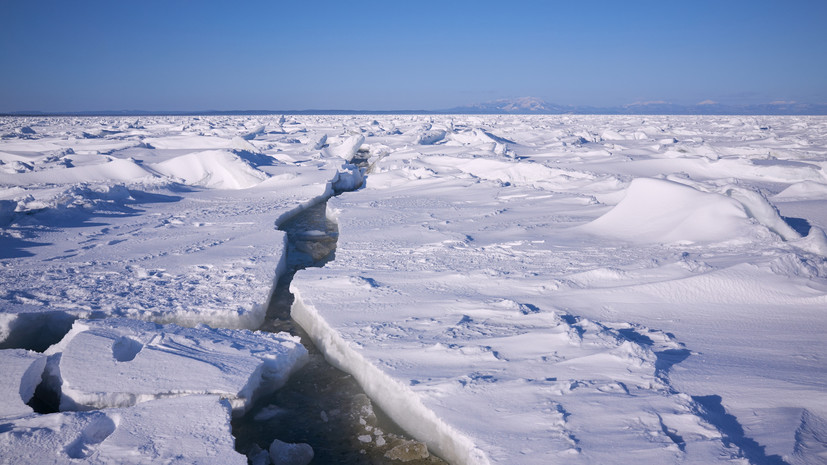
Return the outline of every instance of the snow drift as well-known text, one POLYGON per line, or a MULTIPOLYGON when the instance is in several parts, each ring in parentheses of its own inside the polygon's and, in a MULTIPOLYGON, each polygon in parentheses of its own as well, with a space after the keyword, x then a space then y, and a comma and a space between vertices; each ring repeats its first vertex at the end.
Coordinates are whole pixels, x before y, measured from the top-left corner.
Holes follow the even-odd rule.
POLYGON ((633 242, 664 243, 688 243, 737 241, 760 233, 751 222, 742 204, 735 200, 718 194, 702 192, 688 186, 669 181, 645 178, 638 178, 631 182, 623 199, 608 213, 578 229, 584 232, 633 242))
POLYGON ((253 187, 267 178, 266 174, 252 167, 232 152, 220 150, 199 152, 174 158, 151 166, 153 170, 176 179, 181 179, 184 184, 211 188, 226 189, 243 189, 253 187))

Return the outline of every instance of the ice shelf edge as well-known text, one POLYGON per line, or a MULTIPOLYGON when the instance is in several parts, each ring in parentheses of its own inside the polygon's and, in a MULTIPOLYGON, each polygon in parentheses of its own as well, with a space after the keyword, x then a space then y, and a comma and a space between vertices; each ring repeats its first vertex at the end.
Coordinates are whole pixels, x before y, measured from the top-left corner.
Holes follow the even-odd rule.
POLYGON ((437 417, 437 415, 420 401, 416 393, 392 378, 373 365, 354 349, 323 319, 309 298, 303 298, 300 290, 292 283, 290 290, 295 297, 291 310, 291 316, 308 334, 313 342, 331 365, 353 376, 372 400, 383 409, 386 414, 410 435, 418 440, 425 442, 429 449, 450 463, 456 465, 489 465, 490 461, 485 453, 476 446, 471 438, 457 431, 437 417))

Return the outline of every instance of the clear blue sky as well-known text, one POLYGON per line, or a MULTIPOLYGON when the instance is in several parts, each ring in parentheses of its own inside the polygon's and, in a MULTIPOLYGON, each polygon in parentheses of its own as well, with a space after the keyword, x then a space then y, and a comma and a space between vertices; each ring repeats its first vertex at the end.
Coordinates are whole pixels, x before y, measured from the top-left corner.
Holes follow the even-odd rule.
POLYGON ((686 105, 712 99, 722 103, 764 103, 780 100, 827 104, 827 0, 802 0, 504 1, 342 1, 136 1, 0 0, 0 111, 303 109, 439 109, 502 98, 532 96, 554 103, 605 106, 659 100, 686 105))

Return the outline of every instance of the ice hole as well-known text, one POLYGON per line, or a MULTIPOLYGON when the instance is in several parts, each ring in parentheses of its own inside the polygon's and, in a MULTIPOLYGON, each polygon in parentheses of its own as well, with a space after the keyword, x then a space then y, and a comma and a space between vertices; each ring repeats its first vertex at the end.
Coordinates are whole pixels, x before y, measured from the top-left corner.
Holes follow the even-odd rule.
POLYGON ((43 352, 50 346, 60 341, 67 334, 78 317, 63 311, 46 311, 48 312, 24 313, 19 314, 9 322, 6 329, 7 335, 5 339, 0 342, 0 349, 16 348, 32 350, 38 352, 43 352))

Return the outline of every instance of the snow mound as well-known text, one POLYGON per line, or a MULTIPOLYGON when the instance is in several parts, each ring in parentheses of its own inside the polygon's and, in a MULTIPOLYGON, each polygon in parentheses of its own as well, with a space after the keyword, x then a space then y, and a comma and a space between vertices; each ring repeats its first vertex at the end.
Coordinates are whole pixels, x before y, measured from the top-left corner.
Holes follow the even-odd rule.
POLYGON ((184 155, 151 166, 154 170, 171 177, 181 179, 185 184, 189 185, 220 189, 243 189, 253 187, 267 178, 267 174, 250 166, 234 153, 223 150, 211 150, 184 155))
POLYGON ((157 149, 174 149, 178 150, 185 149, 198 149, 202 150, 219 149, 232 149, 234 144, 231 139, 211 136, 191 135, 177 135, 161 137, 152 137, 146 138, 142 141, 148 145, 157 149))
POLYGON ((776 199, 786 201, 791 200, 796 200, 827 199, 827 184, 806 180, 791 185, 773 197, 776 199))
POLYGON ((796 241, 793 241, 792 244, 806 251, 819 255, 823 257, 827 257, 827 237, 823 229, 813 226, 810 230, 808 235, 796 241))
POLYGON ((621 185, 615 176, 600 176, 585 172, 550 167, 537 163, 521 163, 504 160, 478 157, 474 158, 467 158, 443 156, 422 157, 422 161, 439 168, 452 168, 481 179, 495 181, 508 185, 526 185, 539 189, 561 192, 584 190, 599 192, 617 190, 621 185))
POLYGON ((226 401, 216 396, 189 396, 176 398, 157 400, 129 408, 119 408, 102 411, 57 413, 23 418, 4 424, 0 432, 0 457, 4 457, 4 463, 27 463, 50 464, 74 463, 114 464, 183 463, 222 464, 247 464, 246 457, 234 450, 234 442, 230 432, 230 412, 226 401))
POLYGON ((46 364, 46 356, 30 351, 19 349, 0 350, 0 364, 3 368, 3 375, 0 379, 0 418, 8 418, 30 414, 34 412, 27 404, 33 396, 36 388, 39 383, 46 364))
POLYGON ((702 192, 685 185, 669 181, 646 178, 638 178, 631 182, 623 199, 612 210, 588 224, 578 227, 582 231, 597 235, 616 238, 632 242, 679 243, 713 242, 734 240, 753 235, 754 229, 742 204, 734 199, 718 194, 702 192))
POLYGON ((449 136, 452 142, 464 145, 495 144, 502 144, 509 143, 513 144, 514 142, 494 135, 486 130, 478 128, 475 128, 470 131, 451 133, 449 136))
POLYGON ((786 241, 799 240, 802 236, 785 222, 774 205, 773 205, 758 191, 736 186, 726 186, 723 193, 741 203, 748 215, 756 220, 781 237, 786 241))
POLYGON ((56 368, 60 382, 61 410, 82 410, 92 408, 124 407, 159 398, 198 394, 218 394, 229 400, 235 412, 242 414, 260 394, 271 392, 284 384, 291 373, 305 362, 307 352, 297 338, 284 333, 275 334, 236 330, 214 329, 207 327, 189 328, 123 319, 78 320, 63 340, 48 350, 50 354, 60 353, 56 368))
POLYGON ((145 181, 150 179, 154 176, 144 168, 131 159, 113 159, 106 157, 102 157, 99 163, 61 169, 56 169, 7 174, 0 173, 0 184, 10 186, 29 186, 39 184, 57 184, 92 183, 112 182, 119 183, 145 181))

